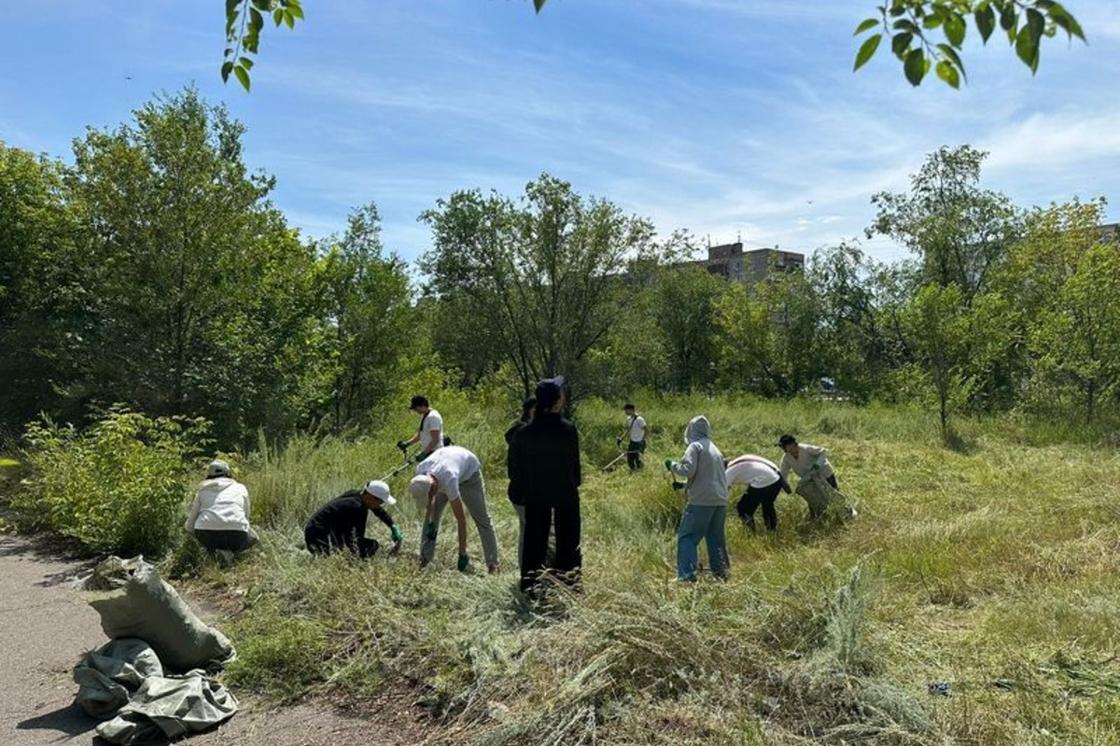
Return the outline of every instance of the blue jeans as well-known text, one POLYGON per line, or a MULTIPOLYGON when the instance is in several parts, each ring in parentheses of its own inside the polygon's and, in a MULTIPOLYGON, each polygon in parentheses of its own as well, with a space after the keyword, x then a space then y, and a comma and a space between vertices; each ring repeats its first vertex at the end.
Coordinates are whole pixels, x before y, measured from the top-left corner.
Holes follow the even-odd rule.
POLYGON ((677 556, 678 580, 695 581, 697 572, 698 548, 702 539, 706 542, 713 576, 725 580, 729 572, 729 561, 726 549, 725 526, 727 506, 700 506, 688 504, 685 508, 678 531, 677 556))

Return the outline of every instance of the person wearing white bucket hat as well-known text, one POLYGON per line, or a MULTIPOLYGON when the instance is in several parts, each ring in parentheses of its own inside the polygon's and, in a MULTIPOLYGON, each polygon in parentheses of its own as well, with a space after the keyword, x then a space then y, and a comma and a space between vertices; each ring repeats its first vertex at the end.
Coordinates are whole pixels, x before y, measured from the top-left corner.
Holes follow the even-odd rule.
POLYGON ((403 537, 401 531, 385 508, 397 504, 387 484, 380 480, 371 480, 360 490, 351 490, 330 501, 312 516, 305 528, 305 545, 311 554, 327 554, 344 548, 363 559, 374 556, 380 545, 376 540, 365 537, 367 519, 370 511, 389 528, 394 545, 389 554, 395 554, 400 548, 403 537))
POLYGON ((416 467, 417 474, 409 483, 409 490, 418 508, 425 516, 421 549, 421 567, 425 567, 434 559, 438 529, 444 509, 450 504, 457 523, 459 556, 458 569, 464 573, 469 567, 465 514, 463 506, 469 511, 478 531, 488 572, 494 574, 499 570, 499 556, 496 536, 486 502, 485 488, 480 461, 474 453, 460 446, 451 445, 439 448, 416 467))
POLYGON ((249 493, 245 486, 232 478, 229 464, 222 460, 214 460, 208 465, 205 480, 201 483, 186 520, 185 527, 207 550, 225 554, 227 559, 234 553, 244 551, 257 543, 258 537, 249 524, 250 506, 249 493))

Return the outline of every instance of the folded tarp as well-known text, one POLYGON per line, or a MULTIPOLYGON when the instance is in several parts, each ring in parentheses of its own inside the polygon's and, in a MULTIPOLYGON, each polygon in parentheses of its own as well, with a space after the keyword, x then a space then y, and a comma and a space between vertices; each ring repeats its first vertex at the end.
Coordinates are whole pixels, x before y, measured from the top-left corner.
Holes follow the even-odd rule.
POLYGON ((72 673, 79 687, 75 702, 91 715, 107 721, 97 727, 97 735, 111 743, 126 746, 164 742, 207 730, 230 718, 238 709, 237 701, 224 687, 209 678, 203 670, 195 670, 179 676, 163 675, 162 665, 152 649, 144 641, 126 638, 111 641, 98 650, 84 655, 72 673))
POLYGON ((162 580, 154 567, 139 556, 131 559, 110 557, 99 564, 83 585, 84 597, 99 614, 103 631, 110 639, 137 638, 149 644, 168 672, 180 673, 199 668, 219 667, 234 657, 234 648, 222 633, 201 621, 170 584, 162 580))

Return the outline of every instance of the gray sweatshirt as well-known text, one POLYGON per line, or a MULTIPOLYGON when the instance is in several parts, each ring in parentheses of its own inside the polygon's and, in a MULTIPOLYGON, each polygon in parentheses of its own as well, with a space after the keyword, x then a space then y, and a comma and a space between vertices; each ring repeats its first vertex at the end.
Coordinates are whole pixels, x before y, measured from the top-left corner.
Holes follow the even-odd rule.
POLYGON ((705 416, 697 416, 689 422, 685 432, 685 442, 687 447, 681 461, 672 463, 672 471, 675 475, 686 478, 686 486, 685 490, 689 504, 701 506, 713 506, 728 505, 728 491, 722 453, 710 439, 710 425, 705 416))

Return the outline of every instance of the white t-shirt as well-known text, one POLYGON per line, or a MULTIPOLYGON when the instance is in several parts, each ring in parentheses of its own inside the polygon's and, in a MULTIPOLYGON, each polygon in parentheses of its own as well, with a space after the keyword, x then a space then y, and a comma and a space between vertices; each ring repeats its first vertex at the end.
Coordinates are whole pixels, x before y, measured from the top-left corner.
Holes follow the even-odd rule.
POLYGON ((416 468, 416 475, 430 475, 438 481, 437 494, 443 494, 449 501, 460 500, 460 484, 481 473, 481 465, 477 456, 465 448, 453 445, 440 448, 419 464, 416 468))
POLYGON ((441 447, 443 442, 443 429, 444 425, 442 417, 438 411, 434 409, 430 409, 426 416, 422 417, 422 424, 420 428, 420 444, 423 452, 430 452, 441 447), (433 430, 438 431, 437 436, 433 444, 432 439, 430 434, 433 430))
POLYGON ((248 532, 250 528, 248 517, 250 512, 249 498, 247 487, 227 476, 203 481, 194 500, 186 522, 186 530, 234 530, 248 532))
POLYGON ((780 480, 779 468, 775 463, 763 457, 751 454, 747 454, 734 459, 729 465, 726 471, 726 479, 729 486, 736 484, 746 485, 758 489, 771 486, 780 480))
POLYGON ((646 434, 646 422, 643 417, 636 414, 633 418, 627 417, 629 440, 633 442, 644 441, 646 434))

